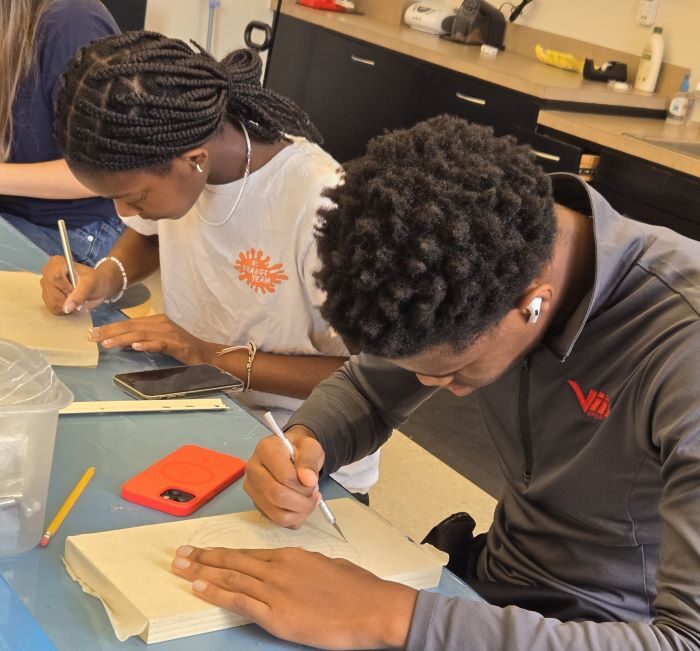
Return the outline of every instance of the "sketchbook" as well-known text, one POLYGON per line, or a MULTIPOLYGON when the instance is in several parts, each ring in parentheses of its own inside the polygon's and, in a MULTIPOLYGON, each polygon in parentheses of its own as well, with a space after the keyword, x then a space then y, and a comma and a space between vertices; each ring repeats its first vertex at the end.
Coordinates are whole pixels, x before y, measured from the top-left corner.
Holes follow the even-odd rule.
POLYGON ((344 541, 317 510, 299 530, 279 528, 256 511, 239 513, 74 536, 66 538, 64 562, 69 573, 84 591, 101 599, 119 641, 138 634, 148 644, 234 627, 250 623, 242 617, 203 601, 192 593, 190 582, 172 573, 170 567, 176 548, 186 543, 197 547, 276 548, 295 546, 322 553, 330 557, 347 559, 383 578, 421 589, 438 586, 447 555, 429 546, 414 543, 369 508, 352 499, 336 499, 328 503, 349 542, 344 541))
POLYGON ((90 314, 84 311, 60 317, 51 314, 44 305, 39 282, 41 276, 27 272, 0 272, 0 337, 20 343, 43 354, 49 364, 57 366, 97 367, 99 354, 97 344, 88 341, 88 334, 92 324, 90 314))

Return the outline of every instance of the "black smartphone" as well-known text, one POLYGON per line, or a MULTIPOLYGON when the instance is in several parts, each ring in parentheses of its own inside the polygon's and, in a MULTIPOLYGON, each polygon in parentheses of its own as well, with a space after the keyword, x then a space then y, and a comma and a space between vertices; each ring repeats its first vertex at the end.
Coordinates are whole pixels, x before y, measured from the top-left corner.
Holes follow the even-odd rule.
POLYGON ((113 377, 114 383, 128 393, 138 398, 145 399, 167 399, 195 395, 207 394, 224 391, 241 391, 244 386, 244 382, 237 377, 221 369, 209 364, 193 364, 160 369, 118 374, 113 377))

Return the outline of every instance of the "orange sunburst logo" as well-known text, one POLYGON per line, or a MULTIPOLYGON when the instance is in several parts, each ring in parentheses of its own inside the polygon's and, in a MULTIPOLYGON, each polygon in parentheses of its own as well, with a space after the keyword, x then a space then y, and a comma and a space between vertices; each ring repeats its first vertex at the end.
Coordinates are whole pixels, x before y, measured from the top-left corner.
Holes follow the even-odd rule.
POLYGON ((275 293, 276 286, 289 278, 284 272, 283 265, 281 262, 270 266, 270 257, 265 255, 263 251, 252 248, 246 251, 240 252, 237 260, 235 263, 235 268, 239 273, 239 279, 244 281, 256 292, 260 291, 264 294, 269 293, 275 293))

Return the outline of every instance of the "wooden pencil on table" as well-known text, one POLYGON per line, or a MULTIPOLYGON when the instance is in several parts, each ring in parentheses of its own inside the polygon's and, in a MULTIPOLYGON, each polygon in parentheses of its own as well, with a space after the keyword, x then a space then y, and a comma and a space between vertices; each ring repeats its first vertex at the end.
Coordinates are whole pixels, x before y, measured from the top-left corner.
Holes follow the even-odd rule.
POLYGON ((89 467, 75 486, 49 525, 46 531, 39 542, 39 546, 43 548, 46 547, 81 495, 95 473, 95 467, 89 467))

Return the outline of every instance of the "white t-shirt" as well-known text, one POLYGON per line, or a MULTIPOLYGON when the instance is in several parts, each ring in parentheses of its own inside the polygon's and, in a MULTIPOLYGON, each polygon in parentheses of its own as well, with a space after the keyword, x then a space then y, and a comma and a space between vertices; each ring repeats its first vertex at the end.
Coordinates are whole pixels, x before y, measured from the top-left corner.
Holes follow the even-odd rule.
MULTIPOLYGON (((216 223, 223 222, 230 213, 240 191, 242 180, 222 185, 207 185, 191 210, 182 219, 150 221, 137 217, 123 217, 124 223, 142 235, 158 235, 165 315, 199 339, 226 345, 243 345, 253 340, 260 351, 288 354, 343 356, 349 354, 341 339, 322 318, 318 309, 325 297, 316 286, 312 274, 319 266, 314 237, 318 209, 325 200, 321 195, 324 188, 336 185, 340 179, 338 163, 318 146, 303 139, 295 139, 265 165, 251 174, 236 211, 226 223, 220 226, 207 225, 199 216, 216 223)), ((302 402, 288 397, 259 392, 247 392, 236 397, 257 416, 271 409, 282 425, 302 402)), ((377 453, 339 470, 334 477, 352 492, 365 492, 378 479, 378 457, 377 453)))

